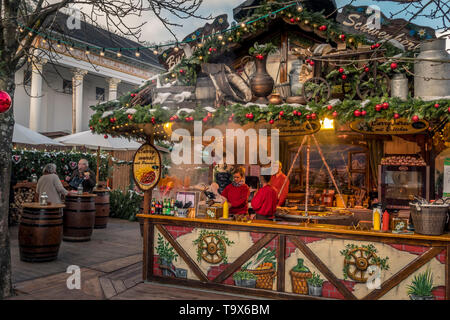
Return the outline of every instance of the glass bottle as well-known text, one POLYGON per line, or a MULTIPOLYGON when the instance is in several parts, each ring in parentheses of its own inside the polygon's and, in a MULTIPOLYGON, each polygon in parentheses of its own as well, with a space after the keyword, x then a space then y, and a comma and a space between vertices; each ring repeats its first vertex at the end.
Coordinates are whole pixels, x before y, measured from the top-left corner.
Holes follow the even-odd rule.
POLYGON ((82 195, 83 193, 83 187, 81 183, 80 183, 77 189, 77 193, 78 195, 82 195))

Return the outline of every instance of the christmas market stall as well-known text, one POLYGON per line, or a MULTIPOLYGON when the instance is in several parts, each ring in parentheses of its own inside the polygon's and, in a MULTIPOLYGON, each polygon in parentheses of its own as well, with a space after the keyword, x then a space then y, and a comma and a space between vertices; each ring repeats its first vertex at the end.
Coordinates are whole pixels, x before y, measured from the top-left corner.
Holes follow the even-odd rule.
POLYGON ((126 137, 145 141, 133 158, 133 178, 144 195, 141 215, 143 235, 143 280, 162 282, 272 298, 317 299, 450 299, 450 236, 448 232, 449 188, 444 171, 450 138, 450 58, 445 49, 445 39, 437 39, 432 29, 383 17, 380 31, 372 32, 363 27, 369 18, 365 7, 347 6, 338 14, 333 1, 290 3, 254 0, 245 2, 234 10, 236 23, 229 25, 224 14, 180 41, 154 50, 169 72, 148 80, 144 85, 114 101, 92 106, 91 130, 106 137, 126 137), (277 198, 276 212, 267 219, 259 219, 252 199, 265 188, 268 174, 277 198), (241 187, 235 180, 244 175, 247 194, 240 213, 225 195, 228 186, 241 187), (155 145, 163 143, 171 150, 171 163, 164 163, 155 145))

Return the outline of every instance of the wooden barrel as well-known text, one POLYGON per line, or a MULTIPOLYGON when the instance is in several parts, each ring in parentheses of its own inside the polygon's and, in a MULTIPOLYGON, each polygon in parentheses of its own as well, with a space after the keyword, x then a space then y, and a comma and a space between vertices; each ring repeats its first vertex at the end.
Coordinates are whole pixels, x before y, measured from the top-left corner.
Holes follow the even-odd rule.
POLYGON ((20 260, 28 262, 43 262, 55 260, 57 257, 63 234, 63 204, 57 204, 44 206, 40 206, 39 203, 25 203, 23 206, 23 212, 19 228, 19 242, 20 260))
POLYGON ((95 201, 96 213, 94 227, 96 229, 102 229, 107 227, 108 218, 110 213, 110 198, 109 191, 107 190, 94 190, 93 193, 96 194, 95 201))
POLYGON ((195 95, 197 100, 215 100, 216 96, 216 91, 212 81, 210 77, 208 76, 204 76, 206 77, 201 77, 197 78, 197 81, 195 91, 195 95))
POLYGON ((90 194, 76 195, 66 195, 64 214, 63 235, 63 241, 74 241, 78 242, 90 240, 92 234, 95 221, 96 211, 95 200, 96 194, 90 194))

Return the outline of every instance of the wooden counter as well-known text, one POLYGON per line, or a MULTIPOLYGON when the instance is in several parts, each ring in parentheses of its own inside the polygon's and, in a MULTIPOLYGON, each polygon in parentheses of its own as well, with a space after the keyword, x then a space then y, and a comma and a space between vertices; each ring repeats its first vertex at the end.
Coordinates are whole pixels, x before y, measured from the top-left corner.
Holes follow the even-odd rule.
POLYGON ((157 281, 273 298, 316 299, 332 298, 337 299, 409 299, 405 289, 411 284, 412 277, 424 271, 425 266, 431 269, 435 279, 433 295, 438 299, 450 299, 449 267, 450 234, 438 236, 430 236, 415 234, 398 234, 369 231, 361 231, 345 226, 296 223, 295 225, 269 221, 241 222, 204 219, 193 219, 165 216, 141 214, 137 217, 144 219, 143 257, 144 255, 143 279, 147 281, 157 281), (245 288, 234 285, 232 275, 248 262, 253 262, 256 256, 263 249, 273 253, 273 263, 276 267, 271 276, 275 279, 272 287, 263 287, 258 277, 256 288, 245 288), (291 271, 299 259, 303 259, 309 269, 320 274, 324 282, 322 297, 318 297, 295 293, 291 271), (160 272, 168 267, 158 264, 158 240, 166 242, 179 256, 178 261, 172 261, 171 268, 175 270, 181 269, 187 278, 160 272), (379 289, 369 289, 369 265, 381 269, 381 283, 379 289), (213 247, 220 242, 225 248, 226 256, 218 257, 213 247), (356 268, 356 261, 367 263, 362 267, 356 268), (214 240, 203 239, 202 236, 213 235, 214 240), (207 244, 203 248, 196 245, 203 241, 207 244))

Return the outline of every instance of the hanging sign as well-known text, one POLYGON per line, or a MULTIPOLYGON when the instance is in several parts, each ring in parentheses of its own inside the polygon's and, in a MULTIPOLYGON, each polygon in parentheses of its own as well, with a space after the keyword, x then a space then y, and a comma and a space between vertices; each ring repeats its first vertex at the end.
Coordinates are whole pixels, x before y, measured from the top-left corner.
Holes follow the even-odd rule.
POLYGON ((199 28, 195 31, 188 35, 182 40, 183 44, 176 50, 174 46, 166 50, 159 56, 159 60, 162 65, 168 70, 170 70, 180 62, 184 57, 189 58, 194 50, 197 44, 205 42, 205 37, 221 32, 225 30, 229 27, 227 20, 227 14, 222 14, 224 15, 217 16, 212 23, 206 23, 203 27, 199 28))
POLYGON ((314 121, 304 122, 300 124, 292 125, 286 121, 278 121, 277 125, 272 128, 279 129, 279 136, 284 137, 304 135, 309 135, 315 133, 319 131, 321 127, 320 121, 314 121))
POLYGON ((424 120, 420 120, 416 122, 412 122, 408 119, 400 118, 401 119, 394 120, 378 119, 370 123, 366 122, 363 120, 357 120, 351 123, 350 124, 350 128, 354 131, 365 134, 376 134, 391 135, 414 134, 419 133, 427 130, 429 126, 428 122, 424 120))
POLYGON ((155 147, 151 143, 146 143, 139 148, 134 156, 133 161, 133 177, 135 182, 139 187, 143 191, 151 190, 159 181, 161 174, 161 158, 159 153, 155 147))
POLYGON ((450 158, 446 158, 444 162, 444 174, 443 193, 443 197, 450 197, 450 158))
POLYGON ((401 43, 407 50, 414 50, 419 48, 421 41, 433 38, 435 38, 435 32, 433 28, 417 25, 409 22, 403 19, 388 19, 381 11, 365 6, 355 7, 347 4, 337 16, 336 20, 340 25, 344 32, 355 34, 362 34, 373 41, 377 41, 394 39, 401 43))

